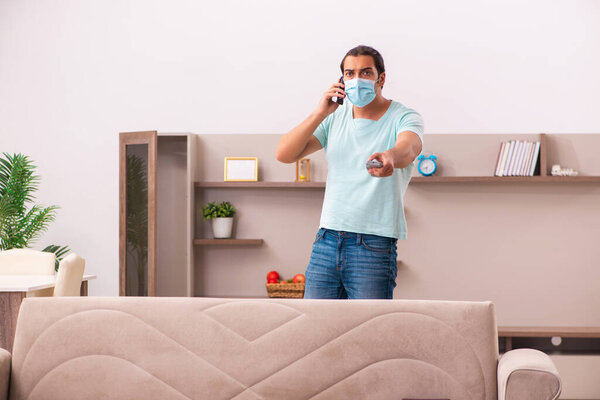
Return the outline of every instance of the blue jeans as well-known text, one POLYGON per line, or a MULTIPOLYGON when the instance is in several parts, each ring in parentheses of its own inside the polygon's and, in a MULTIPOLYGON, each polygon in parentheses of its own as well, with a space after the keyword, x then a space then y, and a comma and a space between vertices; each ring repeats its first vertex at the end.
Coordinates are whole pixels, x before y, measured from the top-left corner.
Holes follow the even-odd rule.
POLYGON ((304 298, 337 299, 391 299, 393 295, 393 290, 396 285, 397 267, 397 239, 393 238, 320 228, 316 236, 313 246, 309 264, 306 271, 306 280, 304 298))

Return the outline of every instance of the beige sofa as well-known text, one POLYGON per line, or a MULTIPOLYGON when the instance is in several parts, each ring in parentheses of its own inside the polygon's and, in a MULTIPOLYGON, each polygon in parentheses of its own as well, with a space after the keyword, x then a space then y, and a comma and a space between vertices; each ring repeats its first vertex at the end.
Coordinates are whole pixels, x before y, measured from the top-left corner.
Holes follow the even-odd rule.
POLYGON ((388 300, 332 300, 92 297, 88 298, 27 298, 21 306, 12 358, 8 352, 0 350, 0 398, 21 399, 231 399, 239 400, 350 399, 556 399, 560 391, 560 378, 550 359, 536 350, 515 350, 507 353, 499 360, 496 322, 493 304, 486 302, 455 302, 388 300))

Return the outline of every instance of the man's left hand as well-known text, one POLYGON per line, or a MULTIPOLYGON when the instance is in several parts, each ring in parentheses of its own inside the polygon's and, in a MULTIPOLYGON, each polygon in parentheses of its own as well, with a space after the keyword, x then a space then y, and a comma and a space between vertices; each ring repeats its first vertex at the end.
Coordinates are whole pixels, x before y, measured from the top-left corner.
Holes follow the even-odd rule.
POLYGON ((376 159, 381 162, 383 166, 379 168, 369 168, 368 171, 372 176, 379 177, 387 177, 392 175, 394 171, 394 161, 393 156, 390 151, 386 151, 382 153, 374 153, 369 157, 368 161, 376 159))

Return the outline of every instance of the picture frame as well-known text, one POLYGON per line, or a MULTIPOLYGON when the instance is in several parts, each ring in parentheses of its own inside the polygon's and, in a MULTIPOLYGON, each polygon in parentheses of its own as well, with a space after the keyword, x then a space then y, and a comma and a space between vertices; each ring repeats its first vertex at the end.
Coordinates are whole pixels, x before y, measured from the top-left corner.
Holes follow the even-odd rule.
POLYGON ((258 181, 258 157, 225 157, 224 164, 224 181, 234 182, 253 181, 258 181))

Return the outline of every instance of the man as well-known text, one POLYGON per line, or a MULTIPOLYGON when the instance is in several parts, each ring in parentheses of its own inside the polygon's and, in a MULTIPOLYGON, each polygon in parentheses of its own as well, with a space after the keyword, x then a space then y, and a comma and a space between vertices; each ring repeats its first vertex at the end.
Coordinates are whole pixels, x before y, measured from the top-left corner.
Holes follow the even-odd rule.
POLYGON ((423 121, 418 113, 395 101, 384 98, 382 92, 386 77, 383 59, 377 50, 367 46, 359 46, 348 51, 341 63, 343 82, 336 82, 323 94, 315 111, 301 124, 282 137, 276 151, 279 162, 292 163, 320 149, 325 149, 328 166, 328 174, 320 224, 306 272, 305 298, 392 298, 397 272, 397 239, 406 239, 406 225, 403 207, 403 197, 413 171, 415 159, 422 149, 423 121), (376 160, 382 163, 381 167, 366 168, 366 161, 376 160), (345 99, 341 107, 334 99, 345 99))

